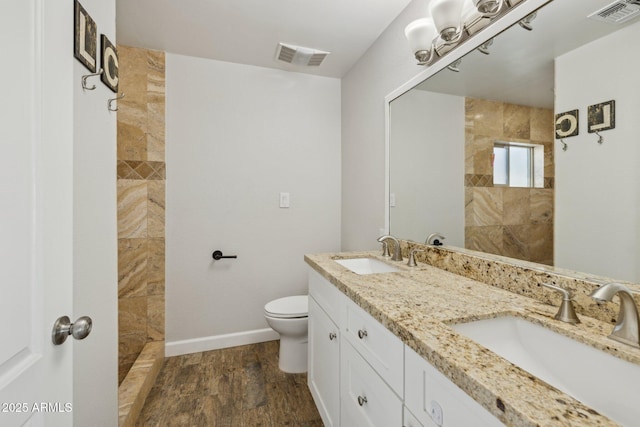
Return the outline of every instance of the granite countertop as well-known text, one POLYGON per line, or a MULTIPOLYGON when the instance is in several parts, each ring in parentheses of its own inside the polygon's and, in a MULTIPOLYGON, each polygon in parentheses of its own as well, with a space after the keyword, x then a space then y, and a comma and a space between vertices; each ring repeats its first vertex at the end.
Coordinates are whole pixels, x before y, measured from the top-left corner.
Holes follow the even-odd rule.
POLYGON ((394 262, 380 256, 378 252, 349 252, 306 255, 305 260, 309 265, 365 310, 484 407, 509 426, 617 426, 618 424, 460 334, 447 325, 508 315, 518 316, 634 363, 640 364, 640 351, 607 338, 613 325, 579 314, 582 324, 572 325, 554 320, 557 307, 424 264, 410 268, 403 262, 394 262), (400 272, 365 275, 357 275, 333 260, 361 257, 375 258, 396 266, 400 272))

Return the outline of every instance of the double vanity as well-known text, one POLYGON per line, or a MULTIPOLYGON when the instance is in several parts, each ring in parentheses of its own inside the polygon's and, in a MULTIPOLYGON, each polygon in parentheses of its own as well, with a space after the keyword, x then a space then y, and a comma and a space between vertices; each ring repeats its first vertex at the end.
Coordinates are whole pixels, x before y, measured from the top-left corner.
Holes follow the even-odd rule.
POLYGON ((598 304, 578 291, 598 287, 584 278, 567 277, 562 271, 536 270, 534 263, 512 266, 500 258, 426 246, 417 266, 407 267, 408 242, 403 242, 404 261, 392 261, 377 252, 319 254, 304 256, 309 268, 309 387, 325 424, 331 426, 433 427, 438 426, 591 426, 640 425, 640 349, 609 339, 618 307, 615 303, 598 304), (542 286, 542 281, 574 290, 579 325, 553 319, 562 299, 559 293, 542 286), (516 290, 503 283, 515 284, 516 290))

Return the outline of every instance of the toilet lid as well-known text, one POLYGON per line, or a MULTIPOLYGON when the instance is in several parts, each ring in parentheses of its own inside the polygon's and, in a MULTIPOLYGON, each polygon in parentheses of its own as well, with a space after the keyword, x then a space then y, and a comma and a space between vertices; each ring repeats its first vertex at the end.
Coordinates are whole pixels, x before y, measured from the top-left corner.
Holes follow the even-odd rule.
POLYGON ((264 308, 267 315, 272 317, 285 318, 289 318, 304 317, 308 316, 308 295, 301 295, 299 296, 290 296, 274 300, 266 304, 264 308))

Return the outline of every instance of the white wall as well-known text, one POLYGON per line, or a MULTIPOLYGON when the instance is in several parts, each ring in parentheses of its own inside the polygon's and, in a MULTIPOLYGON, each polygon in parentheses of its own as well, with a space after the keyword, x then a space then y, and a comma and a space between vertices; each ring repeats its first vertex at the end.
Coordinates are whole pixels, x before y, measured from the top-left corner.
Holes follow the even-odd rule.
MULTIPOLYGON (((84 341, 73 341, 74 353, 74 425, 89 426, 118 425, 117 372, 118 340, 117 335, 117 289, 116 150, 116 113, 107 111, 107 99, 116 97, 96 76, 88 80, 89 85, 96 84, 96 89, 92 91, 83 90, 80 84, 81 76, 91 73, 74 58, 74 154, 73 164, 74 186, 73 195, 74 313, 68 313, 73 321, 84 314, 93 319, 93 331, 84 341)), ((105 34, 115 46, 115 0, 83 0, 82 5, 97 23, 98 41, 98 57, 100 50, 99 34, 105 34)), ((72 55, 72 40, 69 41, 69 55, 72 55)))
POLYGON ((262 306, 273 298, 307 293, 306 271, 303 254, 339 250, 340 222, 340 80, 170 54, 166 55, 167 176, 166 223, 166 335, 168 355, 274 338, 273 333, 266 333, 262 306), (291 208, 279 209, 279 192, 290 192, 291 208), (216 248, 239 259, 213 261, 211 255, 216 248))
POLYGON ((557 143, 555 154, 556 163, 555 252, 555 264, 559 266, 625 280, 640 282, 640 145, 638 141, 638 118, 640 114, 640 83, 635 72, 640 66, 640 57, 629 43, 640 38, 640 22, 578 49, 556 59, 556 112, 579 109, 579 135, 566 139, 568 150, 564 153, 557 143), (605 142, 599 146, 596 135, 587 133, 587 106, 615 99, 616 129, 601 132, 605 142))
POLYGON ((390 193, 395 194, 395 207, 390 207, 390 231, 393 235, 423 243, 429 234, 440 231, 446 238, 444 244, 464 247, 464 223, 465 217, 464 192, 465 104, 464 97, 441 94, 422 90, 412 90, 390 103, 390 139, 393 143, 390 148, 390 193), (456 188, 460 191, 450 191, 456 188))
POLYGON ((356 64, 342 79, 342 236, 342 250, 378 249, 379 245, 376 240, 385 223, 385 96, 425 69, 417 66, 404 37, 404 28, 412 21, 425 14, 426 8, 426 1, 413 0, 390 25, 356 64))

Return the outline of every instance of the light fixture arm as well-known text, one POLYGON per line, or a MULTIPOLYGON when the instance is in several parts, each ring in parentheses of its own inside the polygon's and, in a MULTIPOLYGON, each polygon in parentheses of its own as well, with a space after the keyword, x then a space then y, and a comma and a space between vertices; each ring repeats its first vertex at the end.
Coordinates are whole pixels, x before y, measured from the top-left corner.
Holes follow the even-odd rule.
POLYGON ((498 0, 494 7, 492 7, 496 1, 490 0, 480 0, 476 5, 479 12, 482 13, 483 17, 488 18, 493 18, 502 12, 503 7, 506 1, 502 0, 498 0))

